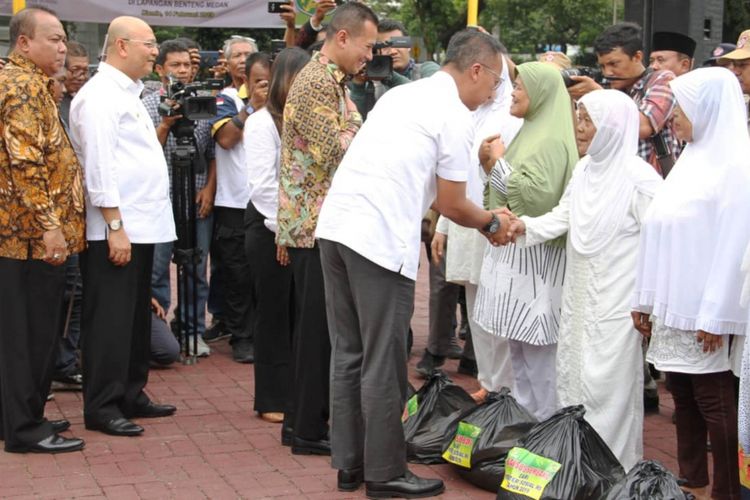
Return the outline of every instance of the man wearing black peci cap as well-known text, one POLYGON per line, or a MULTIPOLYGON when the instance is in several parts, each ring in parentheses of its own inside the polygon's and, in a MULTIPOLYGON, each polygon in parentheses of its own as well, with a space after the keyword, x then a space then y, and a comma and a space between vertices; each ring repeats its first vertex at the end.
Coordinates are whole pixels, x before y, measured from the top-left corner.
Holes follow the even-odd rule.
POLYGON ((693 68, 693 58, 696 46, 696 42, 688 36, 680 33, 670 32, 654 32, 652 39, 652 48, 649 60, 649 66, 655 70, 670 70, 677 76, 687 73, 693 68))

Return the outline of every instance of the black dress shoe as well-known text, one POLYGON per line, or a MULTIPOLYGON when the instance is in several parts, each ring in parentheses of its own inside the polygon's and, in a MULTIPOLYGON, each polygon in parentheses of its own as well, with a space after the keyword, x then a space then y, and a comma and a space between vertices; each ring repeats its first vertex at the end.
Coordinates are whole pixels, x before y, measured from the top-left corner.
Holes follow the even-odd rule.
POLYGON ((111 435, 118 436, 137 436, 143 433, 144 429, 140 426, 130 421, 123 417, 117 417, 106 421, 92 422, 87 422, 85 425, 86 429, 98 431, 111 435))
POLYGON ((364 471, 362 467, 351 469, 343 469, 338 471, 337 480, 337 487, 339 491, 350 492, 357 490, 364 481, 364 471))
POLYGON ((446 357, 434 355, 425 349, 422 359, 417 363, 416 368, 417 373, 423 378, 427 378, 434 373, 437 369, 443 365, 446 357))
POLYGON ((317 455, 330 456, 331 452, 330 447, 330 441, 327 439, 315 440, 317 441, 303 439, 295 436, 292 441, 292 454, 299 455, 317 455))
POLYGON ((290 426, 282 425, 281 436, 281 442, 283 446, 292 446, 293 438, 293 428, 290 426))
POLYGON ((70 422, 64 418, 60 420, 55 420, 49 421, 52 427, 54 433, 60 433, 66 431, 70 428, 70 422))
POLYGON ((61 453, 78 451, 84 449, 84 441, 76 438, 67 438, 60 436, 56 433, 54 433, 43 440, 33 444, 23 445, 18 445, 11 447, 6 446, 5 451, 13 453, 61 453))
POLYGON ((156 418, 170 416, 176 412, 176 406, 165 404, 158 404, 150 402, 146 405, 138 408, 128 417, 133 418, 156 418))
POLYGON ((246 340, 242 340, 236 342, 232 344, 232 352, 233 360, 239 363, 247 364, 254 363, 254 344, 251 342, 246 340))
POLYGON ((420 478, 407 470, 404 475, 389 481, 379 482, 366 482, 366 496, 369 498, 391 498, 395 497, 404 498, 420 498, 436 496, 444 492, 445 489, 443 481, 439 479, 434 479, 420 478))

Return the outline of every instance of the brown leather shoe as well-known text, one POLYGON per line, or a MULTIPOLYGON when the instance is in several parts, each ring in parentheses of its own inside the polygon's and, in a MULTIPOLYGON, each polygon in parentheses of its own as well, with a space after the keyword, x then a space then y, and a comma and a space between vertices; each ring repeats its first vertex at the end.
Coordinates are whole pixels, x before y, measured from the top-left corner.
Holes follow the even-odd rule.
POLYGON ((265 413, 259 413, 260 418, 267 422, 272 423, 282 423, 284 419, 284 413, 280 412, 267 412, 265 413))

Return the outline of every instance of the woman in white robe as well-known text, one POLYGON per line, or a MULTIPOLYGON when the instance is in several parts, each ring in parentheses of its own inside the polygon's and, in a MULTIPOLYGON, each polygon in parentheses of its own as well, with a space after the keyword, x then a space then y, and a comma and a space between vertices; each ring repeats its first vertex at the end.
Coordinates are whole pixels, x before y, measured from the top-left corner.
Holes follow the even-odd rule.
POLYGON ((643 399, 642 384, 643 380, 641 338, 632 323, 630 301, 633 292, 641 221, 656 189, 662 181, 650 166, 637 156, 639 112, 632 100, 624 93, 613 90, 599 90, 588 94, 579 101, 579 119, 576 131, 577 141, 589 144, 586 156, 580 160, 560 204, 548 214, 536 218, 522 217, 511 226, 519 234, 525 234, 524 245, 534 245, 568 233, 566 274, 563 290, 561 320, 557 353, 557 396, 561 406, 584 404, 587 418, 628 471, 642 456, 643 399))
POLYGON ((674 399, 679 473, 696 495, 702 496, 709 480, 706 440, 710 436, 713 470, 711 498, 732 500, 740 498, 737 464, 737 418, 734 383, 730 368, 729 345, 731 335, 745 335, 748 311, 739 304, 742 282, 740 270, 744 250, 750 238, 750 138, 745 127, 746 117, 741 88, 735 76, 723 68, 701 68, 674 79, 670 84, 678 104, 674 113, 674 131, 687 145, 647 212, 641 235, 634 301, 636 327, 651 338, 647 359, 666 375, 667 385, 674 399))

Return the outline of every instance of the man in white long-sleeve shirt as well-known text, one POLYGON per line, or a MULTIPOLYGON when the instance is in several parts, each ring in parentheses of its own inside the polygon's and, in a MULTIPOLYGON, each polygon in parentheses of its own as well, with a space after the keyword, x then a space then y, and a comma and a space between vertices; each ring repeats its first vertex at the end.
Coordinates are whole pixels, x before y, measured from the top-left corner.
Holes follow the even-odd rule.
POLYGON ((114 435, 139 435, 144 429, 128 419, 136 417, 158 417, 174 414, 175 406, 153 404, 143 390, 148 379, 150 339, 150 282, 154 244, 175 240, 175 228, 169 194, 169 182, 166 162, 152 122, 140 99, 143 84, 139 79, 151 73, 159 48, 152 31, 145 22, 133 17, 118 17, 109 26, 106 50, 106 63, 101 63, 98 72, 73 100, 70 115, 71 137, 85 173, 88 248, 80 257, 83 282, 82 357, 84 374, 84 417, 86 428, 114 435))

